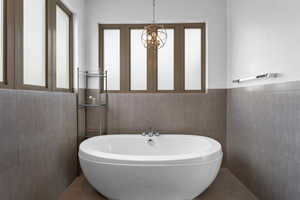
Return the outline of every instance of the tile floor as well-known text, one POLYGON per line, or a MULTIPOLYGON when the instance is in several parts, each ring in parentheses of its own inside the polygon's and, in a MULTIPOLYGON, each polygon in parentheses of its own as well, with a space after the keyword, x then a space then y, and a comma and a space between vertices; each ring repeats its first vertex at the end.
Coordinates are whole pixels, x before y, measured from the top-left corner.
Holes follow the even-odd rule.
MULTIPOLYGON (((248 190, 245 186, 241 184, 237 178, 233 175, 231 173, 228 169, 221 169, 221 170, 215 182, 210 186, 208 190, 194 200, 257 200, 257 198, 250 192, 248 190)), ((80 176, 71 184, 61 196, 58 200, 108 200, 97 193, 89 184, 83 176, 80 176)))

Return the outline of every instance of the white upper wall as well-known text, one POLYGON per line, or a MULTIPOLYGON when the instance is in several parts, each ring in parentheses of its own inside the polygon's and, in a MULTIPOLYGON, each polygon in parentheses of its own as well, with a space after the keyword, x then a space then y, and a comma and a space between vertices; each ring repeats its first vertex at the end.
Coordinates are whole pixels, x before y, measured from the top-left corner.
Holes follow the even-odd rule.
MULTIPOLYGON (((86 39, 85 30, 86 28, 85 23, 86 25, 85 12, 86 0, 62 0, 63 3, 71 10, 74 15, 74 68, 78 67, 82 69, 85 69, 86 63, 86 39)), ((75 85, 77 88, 77 77, 75 72, 74 73, 75 85)), ((84 87, 83 82, 85 81, 81 80, 81 82, 80 87, 84 87)))
MULTIPOLYGON (((177 23, 200 22, 206 22, 208 31, 208 88, 226 88, 226 72, 227 56, 226 51, 227 47, 226 12, 226 0, 157 0, 157 21, 160 23, 177 23)), ((88 69, 98 69, 98 29, 97 25, 100 23, 151 23, 152 17, 152 0, 85 0, 86 4, 86 26, 87 44, 86 48, 87 52, 86 56, 88 69)), ((71 2, 75 0, 68 0, 71 2)))
POLYGON ((85 4, 86 6, 85 0, 62 0, 63 3, 73 12, 74 16, 74 36, 75 50, 74 55, 75 53, 75 59, 74 63, 75 67, 83 67, 86 65, 86 61, 85 56, 86 55, 85 48, 85 22, 86 24, 85 17, 85 4))
POLYGON ((299 0, 228 0, 228 88, 244 86, 283 82, 300 80, 300 4, 299 0), (232 84, 232 80, 235 79, 260 74, 260 73, 271 72, 282 73, 282 77, 276 79, 260 81, 255 81, 238 85, 232 84))

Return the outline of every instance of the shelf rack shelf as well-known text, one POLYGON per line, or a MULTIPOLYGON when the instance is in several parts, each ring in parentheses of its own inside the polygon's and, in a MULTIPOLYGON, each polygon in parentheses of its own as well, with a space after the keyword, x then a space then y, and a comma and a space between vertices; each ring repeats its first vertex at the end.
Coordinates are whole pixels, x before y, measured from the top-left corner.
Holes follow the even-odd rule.
POLYGON ((108 104, 79 104, 79 107, 82 108, 95 108, 100 107, 104 107, 108 104))
POLYGON ((105 77, 106 78, 107 77, 107 73, 106 72, 102 73, 96 72, 83 71, 79 71, 80 74, 83 74, 88 77, 105 77))
POLYGON ((80 110, 84 109, 85 125, 84 129, 85 129, 83 137, 81 134, 81 137, 87 138, 102 135, 106 133, 108 131, 106 130, 107 124, 107 107, 108 103, 107 80, 107 71, 103 72, 97 71, 99 72, 91 71, 82 71, 81 72, 79 68, 77 68, 77 86, 78 90, 77 95, 77 109, 80 110), (92 128, 93 132, 91 132, 91 129, 88 129, 87 124, 87 113, 90 109, 94 109, 98 112, 99 122, 99 126, 97 129, 93 129, 92 128), (94 102, 92 103, 88 102, 89 97, 88 99, 89 79, 92 78, 98 78, 99 82, 99 89, 97 89, 97 95, 93 97, 98 102, 94 102), (84 77, 85 85, 83 95, 80 91, 80 79, 82 76, 84 77), (106 113, 105 114, 103 118, 102 112, 106 113), (83 97, 83 102, 79 102, 81 101, 83 97), (89 133, 93 133, 94 134, 89 134, 89 133))

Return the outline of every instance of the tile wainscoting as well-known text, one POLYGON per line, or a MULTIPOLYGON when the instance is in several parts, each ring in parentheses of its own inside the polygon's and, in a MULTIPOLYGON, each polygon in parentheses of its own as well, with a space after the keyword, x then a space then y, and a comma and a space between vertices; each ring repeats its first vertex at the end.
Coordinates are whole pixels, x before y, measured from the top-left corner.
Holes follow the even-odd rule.
POLYGON ((227 166, 259 199, 268 200, 298 200, 300 195, 300 97, 300 82, 285 83, 233 89, 228 90, 227 131, 227 166))
POLYGON ((32 91, 0 90, 0 128, 1 132, 0 147, 0 199, 7 200, 55 200, 75 178, 77 174, 77 141, 76 108, 76 95, 69 93, 41 92, 32 91))
MULTIPOLYGON (((300 195, 300 162, 299 158, 300 152, 300 82, 288 83, 223 90, 211 90, 206 94, 159 94, 135 93, 121 94, 115 93, 109 94, 107 134, 139 132, 148 127, 153 127, 165 133, 184 133, 208 136, 216 139, 222 143, 227 156, 226 166, 235 175, 260 199, 269 200, 296 200, 300 195)), ((45 199, 53 200, 76 178, 76 98, 74 94, 5 90, 0 90, 0 125, 2 137, 0 141, 0 188, 1 198, 10 200, 45 199)), ((99 122, 95 118, 95 113, 88 110, 86 122, 89 129, 99 122)))

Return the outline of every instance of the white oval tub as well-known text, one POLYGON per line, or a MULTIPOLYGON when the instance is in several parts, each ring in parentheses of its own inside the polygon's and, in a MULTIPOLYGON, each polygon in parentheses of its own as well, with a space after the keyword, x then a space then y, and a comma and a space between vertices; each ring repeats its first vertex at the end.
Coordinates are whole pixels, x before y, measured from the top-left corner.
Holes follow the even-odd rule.
POLYGON ((213 182, 217 175, 221 165, 223 153, 220 144, 216 141, 210 138, 200 136, 182 135, 163 135, 151 138, 154 142, 150 144, 146 142, 149 138, 139 135, 110 135, 91 138, 80 144, 79 153, 80 164, 84 174, 91 185, 100 193, 112 200, 192 200, 203 192, 213 182))

